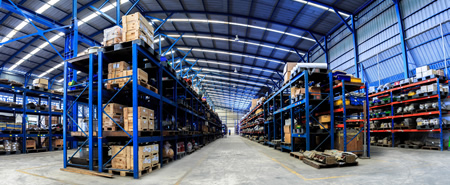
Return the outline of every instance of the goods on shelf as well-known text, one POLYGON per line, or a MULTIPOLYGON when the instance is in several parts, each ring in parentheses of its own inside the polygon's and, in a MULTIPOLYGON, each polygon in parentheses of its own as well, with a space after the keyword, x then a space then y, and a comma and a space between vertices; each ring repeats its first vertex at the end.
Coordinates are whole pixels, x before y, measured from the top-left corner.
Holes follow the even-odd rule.
MULTIPOLYGON (((155 129, 154 120, 154 111, 145 107, 139 106, 138 109, 138 131, 149 130, 153 130, 155 129)), ((133 131, 133 107, 125 107, 123 109, 124 129, 127 131, 133 131)))
MULTIPOLYGON (((347 151, 351 151, 356 154, 362 154, 363 152, 363 143, 364 143, 362 134, 358 134, 359 130, 353 129, 347 129, 347 142, 346 140, 347 146, 347 151), (353 141, 352 139, 353 137, 353 141)), ((344 134, 343 130, 339 130, 341 131, 338 131, 337 136, 335 142, 335 148, 339 150, 344 150, 344 134)))
POLYGON ((48 79, 38 78, 40 79, 34 79, 32 83, 33 86, 36 87, 47 89, 48 87, 48 79))
POLYGON ((283 72, 284 79, 284 83, 285 85, 288 81, 289 82, 291 75, 291 70, 298 64, 295 62, 287 62, 284 67, 283 72))
POLYGON ((36 149, 36 140, 32 139, 27 139, 26 142, 26 149, 36 149))
POLYGON ((153 41, 154 33, 154 29, 144 16, 138 12, 135 12, 137 13, 127 15, 122 17, 122 24, 123 28, 122 33, 122 40, 125 42, 134 40, 141 39, 145 42, 153 49, 154 49, 153 41))
POLYGON ((174 152, 172 148, 171 149, 171 145, 170 143, 166 141, 165 145, 164 143, 163 152, 163 158, 173 158, 174 154, 174 152))
POLYGON ((18 151, 20 150, 19 143, 17 142, 13 142, 7 139, 2 139, 4 140, 0 140, 0 151, 13 152, 18 151))
POLYGON ((110 46, 114 44, 121 43, 122 41, 122 29, 121 27, 116 25, 110 28, 104 29, 104 34, 103 45, 106 46, 110 46))
MULTIPOLYGON (((119 145, 115 145, 111 146, 111 151, 112 155, 118 154, 111 160, 112 168, 117 169, 133 170, 134 168, 133 158, 134 158, 133 150, 133 146, 126 146, 126 147, 119 145), (118 152, 122 149, 123 149, 119 154, 118 152)), ((151 167, 153 163, 153 158, 158 158, 158 149, 157 144, 152 144, 154 145, 139 146, 137 155, 139 163, 138 170, 141 171, 147 168, 147 167, 151 167)))
POLYGON ((115 128, 116 126, 113 120, 121 126, 123 126, 124 125, 123 120, 123 110, 124 106, 120 104, 114 103, 110 103, 105 107, 105 105, 107 104, 103 104, 105 114, 104 112, 103 117, 103 128, 115 128), (109 117, 106 115, 107 113, 109 116, 109 117), (113 119, 112 121, 111 118, 113 119))

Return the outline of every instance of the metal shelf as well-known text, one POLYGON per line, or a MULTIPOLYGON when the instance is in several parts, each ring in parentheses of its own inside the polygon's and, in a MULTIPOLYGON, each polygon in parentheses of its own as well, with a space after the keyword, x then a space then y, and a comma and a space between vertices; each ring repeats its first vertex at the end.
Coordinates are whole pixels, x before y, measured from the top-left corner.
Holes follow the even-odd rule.
MULTIPOLYGON (((76 137, 85 141, 80 147, 89 144, 89 164, 82 167, 102 172, 107 169, 107 165, 111 160, 108 161, 103 159, 103 154, 108 151, 103 151, 102 147, 98 147, 98 159, 94 159, 93 148, 94 143, 107 143, 109 140, 120 141, 128 146, 133 146, 133 153, 138 153, 138 143, 156 142, 159 146, 159 163, 163 166, 163 159, 162 155, 163 142, 168 141, 177 143, 184 141, 185 145, 191 139, 200 144, 204 144, 203 140, 212 140, 222 134, 222 124, 216 115, 207 107, 202 102, 192 90, 186 87, 170 70, 162 65, 154 54, 154 52, 136 41, 132 41, 131 47, 112 51, 99 50, 97 53, 71 59, 65 62, 64 75, 66 82, 72 80, 68 79, 70 71, 80 69, 87 73, 90 80, 83 87, 89 91, 86 98, 89 102, 89 115, 94 115, 94 109, 101 111, 96 111, 98 123, 98 130, 102 130, 103 126, 103 104, 113 102, 127 102, 126 106, 133 107, 133 131, 128 131, 119 129, 120 134, 116 133, 111 135, 109 131, 91 132, 87 132, 87 137, 76 137), (157 70, 152 75, 156 80, 156 86, 158 94, 136 83, 131 83, 128 90, 124 91, 122 87, 116 91, 107 91, 101 86, 96 86, 96 84, 102 84, 111 79, 103 79, 105 68, 108 62, 116 62, 116 58, 110 58, 119 56, 122 60, 131 61, 131 67, 134 73, 130 77, 130 81, 134 82, 138 81, 137 73, 138 69, 143 67, 143 63, 139 62, 145 58, 154 66, 150 69, 143 68, 144 71, 157 70), (207 124, 216 132, 209 134, 179 135, 163 136, 163 115, 171 117, 175 120, 173 126, 170 131, 178 131, 178 127, 182 127, 183 125, 190 126, 191 130, 198 132, 201 130, 201 126, 206 124, 207 119, 203 116, 208 112, 212 114, 207 124), (138 106, 143 106, 154 110, 155 118, 155 128, 160 132, 160 136, 140 136, 138 129, 138 106), (190 99, 186 101, 194 110, 198 110, 199 114, 186 108, 179 106, 176 99, 181 95, 190 99), (152 98, 147 102, 140 102, 139 98, 145 96, 152 98), (167 84, 163 84, 163 77, 168 78, 174 82, 167 84), (103 161, 94 166, 93 161, 103 161), (94 96, 98 97, 96 102, 94 102, 94 96), (94 79, 94 74, 99 79, 94 79), (163 114, 163 110, 168 112, 163 114)), ((70 120, 77 118, 66 108, 70 107, 66 94, 69 88, 65 83, 64 90, 64 109, 63 118, 65 123, 78 124, 70 120)), ((68 166, 81 167, 70 163, 69 162, 66 148, 64 151, 64 169, 68 166)), ((94 130, 93 123, 94 119, 93 116, 89 116, 89 130, 94 130)), ((138 168, 133 169, 134 178, 139 178, 138 168)), ((138 159, 136 156, 133 161, 134 166, 138 166, 138 159)), ((174 148, 174 159, 177 160, 177 150, 174 148)), ((65 133, 64 140, 69 139, 65 133)))
POLYGON ((443 142, 444 140, 443 135, 442 118, 442 114, 447 114, 448 112, 442 110, 441 100, 447 98, 447 94, 443 94, 440 90, 440 82, 442 81, 448 85, 449 80, 443 80, 441 76, 417 82, 394 88, 369 95, 369 97, 390 97, 390 103, 385 104, 381 105, 377 105, 369 107, 369 109, 374 109, 381 108, 388 109, 392 112, 389 116, 385 116, 380 118, 369 118, 374 121, 379 120, 391 120, 391 128, 384 130, 372 130, 369 132, 376 133, 391 133, 392 143, 392 147, 395 147, 395 133, 418 133, 435 132, 439 132, 440 136, 440 148, 443 152, 443 142), (439 129, 395 129, 395 119, 412 117, 429 116, 436 116, 437 114, 439 117, 439 129), (406 100, 398 101, 393 101, 394 92, 405 89, 421 85, 432 84, 437 83, 437 94, 428 96, 414 98, 406 100), (407 103, 418 102, 425 100, 434 100, 440 103, 438 105, 438 110, 432 111, 414 113, 398 115, 394 115, 394 106, 407 103))

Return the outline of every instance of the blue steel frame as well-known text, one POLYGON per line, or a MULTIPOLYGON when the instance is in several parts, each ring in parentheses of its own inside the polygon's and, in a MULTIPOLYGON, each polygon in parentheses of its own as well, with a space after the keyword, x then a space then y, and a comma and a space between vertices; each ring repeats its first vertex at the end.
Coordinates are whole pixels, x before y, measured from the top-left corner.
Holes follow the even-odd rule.
MULTIPOLYGON (((130 78, 127 83, 131 81, 138 81, 137 74, 139 56, 143 56, 151 61, 153 65, 157 66, 159 71, 157 75, 159 92, 158 94, 143 87, 137 83, 132 83, 132 95, 133 115, 138 115, 138 98, 143 95, 155 98, 159 101, 155 114, 157 118, 163 118, 163 104, 168 104, 175 108, 175 120, 177 120, 179 109, 184 112, 185 118, 189 118, 189 123, 194 125, 195 130, 199 130, 200 126, 203 125, 206 118, 191 111, 178 106, 176 102, 170 98, 163 95, 163 84, 162 82, 163 74, 166 74, 176 82, 174 85, 183 87, 185 96, 195 97, 193 93, 186 87, 173 75, 152 55, 146 49, 140 48, 142 47, 133 41, 131 53, 130 53, 132 64, 133 75, 121 78, 130 78)), ((176 136, 165 137, 167 136, 139 137, 138 124, 138 116, 133 116, 133 132, 129 133, 119 126, 128 136, 127 145, 132 145, 135 155, 138 151, 138 144, 148 142, 158 142, 160 150, 160 162, 162 165, 162 149, 163 141, 171 140, 177 142, 178 140, 187 142, 188 137, 194 139, 201 143, 202 137, 209 140, 216 135, 212 135, 176 136)), ((93 106, 97 106, 98 130, 102 130, 103 119, 101 115, 105 114, 104 108, 107 106, 102 103, 105 102, 110 103, 123 88, 119 89, 111 99, 107 99, 101 85, 96 88, 92 79, 87 85, 83 83, 85 91, 89 87, 89 103, 88 101, 90 115, 92 115, 93 106), (93 103, 94 90, 97 90, 98 101, 93 103)), ((99 50, 98 54, 89 54, 89 80, 94 78, 94 74, 98 76, 98 84, 104 84, 106 81, 114 79, 103 79, 103 69, 107 60, 103 50, 99 50), (98 72, 93 72, 93 64, 98 63, 98 72)), ((98 132, 98 137, 94 139, 93 132, 85 134, 88 138, 83 145, 89 141, 89 161, 93 161, 93 143, 102 143, 106 142, 103 132, 98 132)), ((102 172, 106 170, 106 166, 112 159, 104 163, 102 157, 104 152, 100 146, 98 149, 98 171, 102 172)), ((195 108, 199 108, 204 113, 210 110, 203 106, 200 99, 191 98, 190 105, 195 108)), ((68 72, 70 68, 77 68, 66 61, 65 64, 65 78, 68 78, 68 72)), ((210 126, 220 130, 222 128, 221 123, 209 122, 210 126)), ((64 152, 64 167, 74 164, 68 164, 67 157, 67 149, 64 152)), ((89 116, 89 129, 93 131, 93 116, 89 116)), ((162 119, 158 119, 157 127, 162 131, 164 130, 162 126, 162 119)), ((139 178, 138 168, 133 168, 134 178, 139 178)), ((67 122, 70 117, 65 110, 63 121, 67 122)), ((174 90, 173 99, 177 99, 177 89, 175 86, 174 90)), ((64 92, 66 93, 70 87, 65 82, 64 87, 64 92)), ((138 166, 138 159, 136 156, 133 160, 134 166, 138 166)), ((67 109, 68 103, 65 93, 64 108, 67 109)), ((89 163, 89 170, 94 170, 94 165, 89 163)), ((112 154, 114 158, 118 154, 112 154)), ((177 126, 175 124, 175 131, 177 126)))
MULTIPOLYGON (((22 138, 21 149, 22 153, 26 153, 26 137, 44 137, 48 138, 49 142, 48 150, 53 151, 52 140, 53 137, 62 137, 62 134, 56 134, 52 132, 51 122, 52 116, 62 116, 63 114, 59 112, 53 112, 51 106, 53 101, 57 101, 61 102, 62 96, 48 92, 37 91, 23 87, 19 87, 11 85, 1 84, 0 85, 1 88, 9 90, 13 97, 13 102, 19 103, 16 98, 18 96, 22 96, 22 102, 23 108, 14 108, 7 106, 0 106, 0 110, 3 112, 13 113, 15 117, 21 114, 22 118, 21 133, 13 134, 6 134, 0 133, 0 137, 22 138), (40 118, 43 116, 48 116, 49 124, 48 130, 49 134, 31 134, 27 132, 26 128, 28 115, 34 115, 38 116, 38 126, 41 126, 42 119, 40 118), (42 100, 47 100, 47 105, 49 105, 49 111, 42 111, 27 109, 26 105, 29 101, 27 100, 30 98, 34 99, 36 103, 41 104, 42 100)), ((37 145, 40 146, 40 144, 37 145)))

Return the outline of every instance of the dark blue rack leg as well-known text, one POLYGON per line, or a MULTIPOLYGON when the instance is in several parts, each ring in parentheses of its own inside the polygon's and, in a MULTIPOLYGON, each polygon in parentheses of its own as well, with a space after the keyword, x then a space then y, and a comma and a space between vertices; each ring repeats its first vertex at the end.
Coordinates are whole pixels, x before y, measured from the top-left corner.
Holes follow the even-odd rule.
POLYGON ((367 120, 366 123, 367 124, 366 127, 367 127, 366 132, 366 141, 367 153, 367 157, 370 157, 370 141, 371 143, 370 134, 370 122, 369 105, 368 84, 369 83, 365 82, 365 91, 366 97, 365 95, 366 101, 366 105, 365 103, 366 109, 366 115, 365 115, 367 120))
POLYGON ((330 113, 330 141, 331 139, 330 148, 333 149, 334 149, 334 139, 335 141, 334 134, 334 126, 335 128, 334 119, 334 100, 333 83, 333 79, 332 72, 331 72, 328 74, 329 78, 329 95, 330 113))
MULTIPOLYGON (((89 170, 94 170, 93 168, 94 154, 93 156, 94 149, 93 134, 94 136, 93 129, 93 83, 94 63, 94 54, 90 54, 89 65, 89 85, 88 83, 89 89, 89 101, 88 99, 89 107, 89 134, 88 132, 89 138, 89 170)), ((75 113, 78 115, 78 112, 75 113)), ((101 147, 101 144, 100 146, 97 147, 101 147)))
MULTIPOLYGON (((395 133, 393 131, 395 124, 394 119, 391 119, 391 135, 392 143, 392 147, 395 147, 395 133)), ((391 116, 394 116, 394 108, 392 104, 391 107, 391 116)), ((390 95, 390 102, 393 102, 393 94, 391 90, 390 95)))
POLYGON ((67 62, 64 62, 64 75, 63 94, 63 164, 64 168, 67 168, 67 130, 68 132, 67 125, 68 127, 67 118, 68 111, 67 108, 67 97, 68 99, 67 92, 67 83, 68 67, 67 62))
POLYGON ((441 96, 440 85, 440 81, 438 77, 437 79, 437 83, 438 99, 439 116, 439 117, 440 137, 440 150, 443 151, 444 145, 443 133, 442 122, 443 122, 442 117, 442 107, 441 96))
POLYGON ((50 96, 49 95, 48 100, 49 113, 48 120, 48 129, 49 133, 48 138, 48 143, 49 151, 52 151, 53 150, 52 143, 52 138, 53 140, 52 133, 52 97, 50 96))
POLYGON ((133 170, 134 174, 133 174, 135 179, 139 179, 139 164, 138 147, 138 94, 138 69, 138 55, 137 44, 133 43, 132 48, 132 68, 133 72, 132 77, 133 82, 132 85, 132 95, 133 117, 133 137, 132 135, 133 141, 133 163, 134 168, 133 170))
POLYGON ((309 89, 309 76, 308 72, 304 72, 304 76, 305 94, 305 115, 306 121, 305 125, 306 131, 306 150, 309 151, 310 149, 310 140, 311 142, 310 135, 310 107, 309 102, 310 98, 309 89))
POLYGON ((103 106, 102 102, 103 96, 102 98, 103 84, 103 51, 99 51, 98 54, 98 84, 97 95, 98 99, 97 104, 97 117, 98 123, 97 128, 98 132, 97 136, 98 136, 97 140, 98 146, 98 170, 99 172, 103 172, 103 148, 102 146, 103 142, 102 137, 103 131, 102 133, 103 119, 103 106))
POLYGON ((26 92, 23 92, 23 106, 22 123, 22 134, 23 132, 22 145, 23 153, 27 153, 26 148, 26 144, 27 134, 26 129, 27 121, 27 117, 26 110, 27 110, 26 106, 28 102, 28 99, 26 95, 26 92))
POLYGON ((346 104, 345 87, 345 81, 343 80, 341 81, 342 85, 342 96, 341 96, 343 103, 343 126, 344 124, 343 133, 343 140, 344 150, 346 153, 347 149, 347 128, 346 121, 347 117, 346 108, 346 104))

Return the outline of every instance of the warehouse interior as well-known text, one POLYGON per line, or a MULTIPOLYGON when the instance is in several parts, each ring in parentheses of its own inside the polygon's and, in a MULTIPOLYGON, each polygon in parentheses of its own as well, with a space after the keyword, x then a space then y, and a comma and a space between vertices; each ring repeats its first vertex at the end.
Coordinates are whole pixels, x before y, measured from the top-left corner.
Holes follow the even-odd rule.
POLYGON ((449 160, 450 142, 449 60, 450 54, 450 0, 163 0, 0 0, 0 179, 7 184, 225 184, 449 184, 450 180, 444 177, 450 172, 443 161, 449 160))

